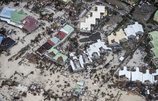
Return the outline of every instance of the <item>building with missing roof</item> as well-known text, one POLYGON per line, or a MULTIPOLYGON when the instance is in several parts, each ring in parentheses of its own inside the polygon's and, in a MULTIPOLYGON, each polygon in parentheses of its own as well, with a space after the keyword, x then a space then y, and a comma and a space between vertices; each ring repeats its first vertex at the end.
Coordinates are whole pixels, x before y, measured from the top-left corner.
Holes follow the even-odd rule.
POLYGON ((99 38, 99 40, 97 40, 97 42, 90 45, 89 44, 89 48, 86 49, 83 53, 78 56, 76 56, 72 53, 70 53, 70 59, 71 57, 70 62, 70 64, 73 71, 76 72, 84 70, 86 66, 84 65, 90 64, 101 58, 101 54, 104 53, 105 53, 109 50, 110 52, 112 49, 106 46, 104 41, 103 43, 99 38))

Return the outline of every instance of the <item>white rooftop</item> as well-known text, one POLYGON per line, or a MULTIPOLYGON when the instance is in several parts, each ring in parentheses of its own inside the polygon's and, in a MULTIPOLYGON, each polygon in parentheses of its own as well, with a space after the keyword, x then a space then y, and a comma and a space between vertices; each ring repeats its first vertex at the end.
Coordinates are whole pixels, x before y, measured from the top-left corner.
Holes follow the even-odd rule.
POLYGON ((83 57, 81 54, 79 57, 79 61, 81 65, 82 68, 84 68, 84 64, 83 57))
POLYGON ((84 69, 84 64, 88 63, 89 61, 89 63, 92 62, 93 62, 91 58, 92 58, 92 54, 95 52, 97 52, 100 57, 100 49, 98 48, 102 48, 101 47, 107 50, 112 50, 112 49, 108 47, 103 43, 105 42, 101 42, 100 38, 98 41, 97 39, 97 42, 91 45, 90 46, 85 53, 85 50, 84 53, 79 55, 79 58, 74 55, 74 53, 70 53, 69 55, 73 58, 70 60, 70 64, 74 72, 75 71, 79 71, 84 69), (80 61, 78 62, 76 62, 75 64, 74 60, 80 61), (86 55, 86 58, 83 56, 83 54, 86 55), (85 62, 84 59, 86 59, 86 60, 85 62), (77 67, 76 65, 77 63, 77 67))
POLYGON ((150 74, 148 69, 147 71, 146 69, 146 73, 144 73, 140 72, 138 67, 136 67, 136 71, 127 71, 127 67, 124 67, 124 69, 119 71, 119 76, 125 75, 123 76, 127 77, 129 80, 134 81, 138 81, 136 80, 143 82, 144 83, 146 81, 151 81, 149 82, 154 83, 158 81, 154 79, 155 78, 153 77, 158 75, 158 70, 157 68, 156 73, 154 73, 150 74))
POLYGON ((132 72, 130 73, 132 73, 131 76, 132 76, 131 79, 133 81, 137 81, 138 80, 142 82, 143 82, 143 75, 142 74, 144 73, 140 72, 139 73, 139 68, 137 66, 136 71, 132 72))
POLYGON ((119 59, 119 61, 123 61, 124 59, 124 57, 122 55, 119 59))
POLYGON ((98 53, 99 57, 100 55, 100 49, 98 48, 102 48, 101 47, 107 50, 112 50, 112 49, 106 46, 104 42, 103 43, 100 39, 98 40, 97 41, 97 42, 91 45, 90 46, 87 50, 87 52, 90 58, 91 58, 93 53, 95 52, 98 53))
POLYGON ((27 87, 20 84, 15 88, 19 90, 20 91, 24 91, 22 92, 26 91, 25 92, 29 89, 27 87))
POLYGON ((90 14, 91 12, 92 16, 89 15, 91 14, 87 15, 87 19, 86 17, 84 22, 80 22, 80 30, 84 30, 89 31, 91 30, 91 24, 96 24, 96 18, 100 18, 101 17, 101 13, 105 13, 106 12, 105 7, 105 6, 98 5, 94 6, 98 8, 97 9, 96 11, 92 9, 91 8, 90 14))
POLYGON ((125 75, 125 77, 126 77, 130 80, 131 79, 131 75, 129 71, 127 71, 127 67, 124 67, 124 69, 119 71, 119 76, 125 75))
POLYGON ((11 25, 16 27, 21 28, 24 26, 20 24, 17 24, 13 22, 9 19, 5 18, 1 18, 0 16, 0 20, 4 21, 11 25))
POLYGON ((73 71, 76 72, 74 71, 79 71, 84 69, 84 62, 81 54, 79 57, 79 59, 75 56, 72 57, 74 58, 70 60, 70 64, 72 68, 73 71), (73 62, 76 61, 78 62, 73 62))
POLYGON ((71 60, 70 59, 70 64, 72 68, 72 70, 75 70, 76 68, 73 61, 71 60))
POLYGON ((136 24, 128 25, 127 28, 124 29, 124 33, 125 32, 127 36, 131 36, 132 35, 136 36, 136 33, 139 32, 144 32, 143 27, 142 25, 137 22, 134 23, 136 24))

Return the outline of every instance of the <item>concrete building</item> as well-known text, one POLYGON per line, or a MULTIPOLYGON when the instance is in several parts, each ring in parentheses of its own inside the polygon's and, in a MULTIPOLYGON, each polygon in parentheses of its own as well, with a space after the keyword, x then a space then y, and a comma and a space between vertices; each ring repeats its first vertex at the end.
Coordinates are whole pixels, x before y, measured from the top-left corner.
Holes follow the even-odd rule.
POLYGON ((152 83, 156 83, 158 80, 157 81, 156 76, 158 76, 158 70, 157 68, 156 73, 154 73, 150 74, 148 69, 147 71, 146 69, 146 73, 144 73, 140 72, 138 67, 136 67, 136 71, 128 71, 126 66, 125 68, 124 66, 123 70, 120 70, 119 72, 119 76, 124 76, 130 80, 131 81, 139 81, 143 83, 147 82, 145 81, 150 81, 152 83))
POLYGON ((88 49, 82 53, 80 54, 78 55, 80 56, 75 56, 74 53, 70 53, 70 59, 71 57, 70 62, 70 64, 73 71, 76 72, 84 70, 86 67, 85 65, 88 64, 90 64, 94 62, 94 60, 100 59, 101 53, 106 52, 108 51, 106 50, 112 50, 112 49, 106 46, 105 43, 100 40, 97 40, 97 42, 90 45, 88 49))
POLYGON ((106 16, 107 14, 107 9, 106 11, 105 6, 100 5, 96 5, 93 7, 92 8, 87 14, 85 18, 84 16, 83 20, 82 18, 80 24, 79 25, 80 31, 84 32, 88 32, 91 31, 91 26, 96 24, 96 19, 100 19, 102 15, 103 16, 106 16))
POLYGON ((83 63, 83 58, 78 59, 76 56, 73 56, 71 60, 70 59, 70 64, 73 71, 73 72, 77 72, 81 71, 85 69, 83 63))
POLYGON ((110 33, 112 34, 108 36, 108 42, 109 44, 113 44, 114 42, 119 43, 120 43, 120 40, 125 39, 123 38, 127 39, 127 37, 122 29, 121 29, 115 33, 110 33))
POLYGON ((87 50, 86 50, 89 57, 92 58, 94 57, 94 53, 95 53, 100 57, 101 48, 105 49, 106 50, 112 50, 112 49, 106 46, 104 42, 103 43, 100 39, 98 40, 97 41, 97 42, 93 44, 91 44, 87 50))
POLYGON ((143 26, 137 22, 134 22, 136 23, 126 26, 128 27, 124 29, 124 31, 128 38, 129 37, 132 35, 135 36, 138 34, 136 33, 142 32, 140 33, 144 33, 143 26))

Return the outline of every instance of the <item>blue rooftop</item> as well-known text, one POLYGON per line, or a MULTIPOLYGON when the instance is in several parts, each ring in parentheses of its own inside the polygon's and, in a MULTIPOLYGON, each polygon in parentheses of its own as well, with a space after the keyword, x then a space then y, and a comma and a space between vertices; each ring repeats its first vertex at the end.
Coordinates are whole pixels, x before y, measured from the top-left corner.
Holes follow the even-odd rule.
POLYGON ((51 41, 55 44, 57 44, 60 40, 60 39, 56 37, 52 37, 54 38, 51 38, 51 41))
POLYGON ((0 13, 0 17, 6 18, 10 19, 12 14, 15 10, 15 9, 7 7, 4 7, 0 13))
POLYGON ((71 26, 67 24, 68 25, 66 25, 59 31, 65 32, 67 34, 71 34, 74 30, 75 29, 71 26))
POLYGON ((5 38, 4 38, 1 44, 2 49, 5 50, 9 49, 10 48, 16 44, 16 42, 12 39, 9 37, 5 38))
POLYGON ((0 44, 1 44, 4 38, 4 37, 0 35, 0 44))

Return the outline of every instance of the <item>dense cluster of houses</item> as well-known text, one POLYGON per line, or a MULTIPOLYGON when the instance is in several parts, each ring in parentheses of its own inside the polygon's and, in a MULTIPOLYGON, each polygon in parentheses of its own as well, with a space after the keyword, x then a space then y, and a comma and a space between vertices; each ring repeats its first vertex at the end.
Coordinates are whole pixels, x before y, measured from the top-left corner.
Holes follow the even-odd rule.
MULTIPOLYGON (((119 72, 119 76, 125 76, 125 77, 129 79, 127 80, 134 81, 139 81, 143 83, 146 83, 144 82, 149 81, 151 83, 156 83, 158 80, 158 70, 155 70, 157 71, 151 73, 149 69, 145 71, 145 73, 140 72, 140 68, 138 67, 134 68, 137 70, 135 71, 131 71, 127 70, 127 67, 124 67, 122 71, 121 69, 119 72)), ((158 65, 158 42, 157 37, 158 39, 157 34, 158 36, 158 31, 153 31, 148 33, 148 38, 150 39, 149 43, 145 43, 150 45, 147 50, 149 49, 148 54, 150 54, 149 57, 151 56, 150 60, 147 61, 151 61, 151 62, 157 69, 158 65)), ((139 27, 135 28, 136 29, 139 27)), ((140 29, 139 31, 141 31, 140 29)), ((142 31, 143 33, 143 30, 142 31)))
POLYGON ((56 47, 67 39, 74 30, 75 29, 71 26, 67 24, 68 25, 66 25, 62 28, 56 33, 54 33, 56 34, 52 36, 54 37, 49 38, 46 43, 45 43, 40 47, 37 49, 36 53, 40 55, 42 57, 47 57, 48 59, 61 65, 64 65, 67 59, 67 56, 63 54, 58 50, 54 47, 56 47))
POLYGON ((22 10, 17 10, 13 8, 8 7, 4 7, 0 12, 0 20, 7 22, 9 24, 19 28, 23 29, 29 33, 30 33, 36 29, 38 28, 39 24, 38 20, 37 20, 33 17, 28 15, 22 10))
POLYGON ((136 23, 127 26, 124 30, 120 29, 118 32, 112 33, 110 33, 112 34, 108 36, 108 43, 110 44, 117 43, 121 43, 119 42, 123 39, 127 39, 131 37, 132 36, 136 37, 138 35, 142 35, 144 33, 143 26, 137 22, 134 22, 136 23))
MULTIPOLYGON (((91 10, 87 13, 85 17, 81 18, 80 19, 79 28, 81 32, 88 32, 92 30, 93 30, 93 26, 97 24, 98 21, 96 21, 104 17, 105 16, 107 16, 107 11, 105 6, 101 5, 94 5, 96 6, 92 6, 91 10)), ((120 43, 120 40, 125 39, 123 38, 127 39, 131 37, 131 36, 135 36, 136 38, 136 36, 144 33, 143 26, 137 22, 134 23, 129 25, 125 28, 124 29, 120 29, 118 32, 114 32, 112 33, 108 36, 108 40, 109 44, 118 43, 120 43)))
MULTIPOLYGON (((140 0, 120 0, 128 4, 129 8, 133 8, 128 14, 128 10, 125 10, 128 16, 132 15, 135 20, 130 20, 129 24, 124 26, 119 26, 125 21, 115 21, 113 17, 113 12, 117 20, 123 20, 125 16, 121 16, 121 19, 117 18, 121 15, 123 7, 114 7, 115 5, 109 3, 109 7, 101 4, 102 0, 93 0, 97 4, 86 3, 84 11, 80 7, 72 7, 68 5, 72 0, 59 0, 60 2, 57 0, 50 1, 52 2, 57 2, 56 4, 49 3, 47 8, 44 7, 42 3, 36 8, 45 8, 45 10, 40 12, 41 19, 47 20, 48 23, 53 22, 52 28, 54 27, 51 31, 47 33, 43 32, 39 34, 37 32, 37 38, 43 36, 47 34, 51 36, 47 40, 47 41, 40 46, 35 52, 36 53, 26 54, 28 60, 37 63, 37 68, 44 68, 48 69, 50 67, 39 61, 35 61, 40 59, 45 60, 52 63, 58 64, 63 66, 68 64, 73 72, 77 72, 82 71, 87 69, 88 73, 93 73, 93 71, 88 71, 94 69, 95 71, 101 68, 110 67, 108 72, 101 71, 97 71, 94 76, 94 83, 99 82, 101 83, 100 87, 110 79, 110 82, 114 80, 115 75, 113 76, 115 69, 119 66, 124 67, 118 71, 119 78, 124 78, 128 79, 126 83, 131 82, 139 81, 144 84, 146 88, 150 88, 153 85, 157 84, 158 80, 158 69, 156 70, 152 68, 148 69, 144 67, 135 66, 134 71, 130 65, 130 70, 125 66, 120 66, 122 65, 127 64, 126 60, 133 54, 134 51, 130 48, 132 51, 129 51, 132 54, 128 54, 128 52, 128 50, 123 50, 123 45, 121 44, 123 39, 130 45, 130 40, 133 46, 137 46, 138 45, 133 45, 134 41, 139 43, 140 36, 145 35, 144 32, 143 25, 144 23, 138 20, 140 22, 133 22, 138 19, 132 14, 135 10, 135 7, 132 7, 140 0), (68 24, 72 24, 76 25, 79 24, 75 37, 71 38, 69 42, 71 44, 65 46, 63 44, 71 35, 76 29, 68 24), (117 53, 118 54, 113 54, 115 49, 121 47, 122 51, 117 53), (83 34, 87 34, 85 40, 89 40, 86 42, 77 39, 84 37, 83 34), (83 11, 79 16, 76 16, 78 11, 83 11), (65 7, 61 7, 63 3, 67 4, 65 7), (69 49, 69 47, 73 48, 74 45, 76 49, 69 49), (52 30, 59 30, 56 32, 52 32, 52 30), (61 8, 59 12, 58 11, 57 7, 61 8), (144 72, 140 71, 143 67, 144 72), (100 82, 100 76, 103 80, 100 82), (107 25, 109 26, 105 26, 106 22, 108 22, 107 25), (50 8, 49 4, 51 4, 52 8, 50 8), (58 16, 63 12, 62 16, 58 16), (110 31, 103 29, 111 29, 110 31), (68 49, 68 53, 64 51, 68 49), (70 19, 75 17, 75 20, 70 19), (63 28, 57 29, 62 26, 63 28), (112 50, 113 52, 107 52, 112 50), (95 80, 96 77, 99 80, 95 80), (76 41, 73 43, 74 39, 76 41), (111 25, 115 25, 114 27, 111 25), (118 60, 114 58, 118 58, 118 60), (104 77, 106 73, 106 77, 104 77), (114 20, 111 22, 109 21, 114 20), (81 43, 80 45, 79 40, 81 43)), ((31 16, 26 13, 21 8, 20 10, 8 7, 3 7, 0 11, 0 21, 3 21, 15 27, 17 27, 29 33, 31 33, 37 29, 40 25, 39 21, 35 18, 31 16)), ((150 58, 149 62, 150 61, 158 68, 158 29, 148 33, 148 37, 150 38, 149 45, 150 43, 149 51, 147 53, 150 58)), ((16 41, 6 35, 7 32, 3 33, 4 31, 0 29, 0 52, 9 49, 16 44, 16 41)), ((73 90, 73 95, 78 97, 84 94, 85 90, 89 91, 85 85, 85 82, 81 80, 82 81, 77 82, 73 90)), ((32 84, 29 88, 20 84, 15 88, 22 92, 33 91, 37 91, 41 92, 40 85, 32 84)), ((146 6, 136 5, 141 8, 143 12, 147 13, 148 17, 144 17, 145 20, 149 19, 149 14, 151 10, 145 10, 146 6)), ((22 49, 20 50, 26 50, 27 46, 28 46, 30 51, 35 50, 30 46, 34 46, 34 40, 31 40, 31 43, 22 49)), ((158 24, 158 11, 156 11, 154 15, 153 20, 158 24)), ((140 48, 146 51, 147 44, 145 39, 141 44, 145 45, 140 48)), ((54 68, 50 68, 50 75, 54 74, 54 69, 58 68, 58 66, 52 67, 54 68)), ((19 53, 20 55, 15 55, 12 57, 22 57, 25 52, 19 53)), ((73 0, 75 2, 77 1, 82 4, 86 1, 80 0, 73 0)), ((113 94, 106 94, 102 91, 102 97, 104 94, 113 97, 113 94)), ((23 61, 23 57, 22 59, 18 64, 20 65, 23 61)), ((112 88, 113 82, 112 85, 108 84, 108 87, 112 88)), ((19 36, 17 40, 23 41, 19 36)), ((98 91, 98 95, 100 89, 96 90, 95 88, 94 92, 98 91)), ((88 76, 86 72, 85 74, 84 78, 88 76)), ((34 71, 31 71, 30 74, 34 74, 34 71)), ((91 80, 93 75, 89 75, 91 80)), ((108 4, 108 0, 107 1, 103 4, 108 4)), ((44 30, 46 26, 41 28, 44 30)), ((49 31, 50 27, 46 27, 49 31)), ((136 64, 135 60, 132 64, 136 64)), ((40 73, 44 73, 43 69, 40 73)), ((62 75, 67 77, 67 74, 62 75)), ((139 93, 142 91, 138 89, 139 93)), ((141 12, 140 15, 144 15, 141 12)), ((10 58, 8 60, 14 60, 10 58)), ((47 74, 43 75, 47 77, 47 74)), ((52 86, 52 80, 50 84, 52 86)), ((150 29, 155 29, 151 27, 150 29)), ((68 81, 63 81, 66 83, 68 81)), ((43 92, 46 94, 48 92, 43 92)), ((35 95, 37 93, 32 93, 35 95)), ((125 85, 122 86, 127 86, 127 84, 125 85)), ((143 0, 139 2, 143 2, 143 0)), ((54 82, 58 82, 57 80, 54 82)), ((148 66, 148 64, 145 65, 148 66)))
MULTIPOLYGON (((146 70, 146 72, 144 73, 140 72, 140 68, 138 67, 134 68, 137 70, 135 71, 128 71, 126 66, 125 68, 124 66, 123 70, 120 70, 119 72, 119 76, 124 76, 130 80, 131 81, 141 81, 139 82, 146 83, 144 82, 149 81, 151 83, 156 83, 158 80, 158 70, 157 70, 153 73, 150 73, 150 70, 146 70)), ((157 49, 158 44, 157 37, 158 39, 157 34, 158 36, 158 31, 153 31, 148 33, 148 38, 150 39, 149 43, 145 43, 150 45, 147 50, 150 50, 146 53, 151 55, 146 55, 150 57, 152 57, 148 59, 149 62, 150 60, 154 67, 155 65, 156 69, 158 66, 158 47, 157 49)), ((139 32, 143 33, 144 31, 143 32, 143 27, 140 25, 137 24, 139 23, 135 23, 135 25, 130 25, 125 29, 124 30, 127 36, 131 34, 132 32, 132 35, 137 36, 135 35, 139 32)), ((156 15, 157 11, 154 16, 154 20, 156 21, 156 17, 157 13, 156 15)))

